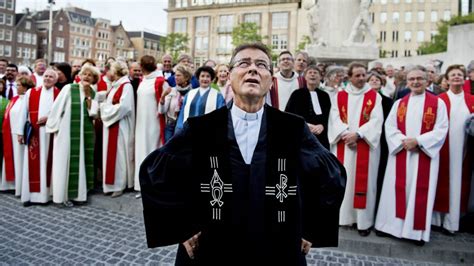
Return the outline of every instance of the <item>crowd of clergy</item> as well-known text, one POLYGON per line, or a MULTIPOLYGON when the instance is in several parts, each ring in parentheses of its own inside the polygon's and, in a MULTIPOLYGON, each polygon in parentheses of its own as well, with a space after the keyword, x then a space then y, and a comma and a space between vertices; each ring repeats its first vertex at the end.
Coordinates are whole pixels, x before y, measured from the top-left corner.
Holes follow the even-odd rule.
MULTIPOLYGON (((431 227, 451 235, 460 230, 460 219, 474 203, 474 195, 470 196, 473 161, 469 153, 474 151, 472 136, 474 105, 474 62, 469 65, 450 65, 444 74, 434 65, 417 66, 408 65, 399 69, 376 62, 369 71, 365 64, 354 62, 346 66, 318 63, 304 52, 283 51, 278 57, 271 91, 266 96, 266 103, 280 110, 301 116, 322 145, 336 155, 347 171, 347 184, 338 224, 355 228, 361 236, 368 236, 374 228, 378 236, 393 236, 410 240, 419 246, 430 240, 431 227)), ((141 163, 151 152, 163 145, 178 132, 189 117, 203 115, 232 103, 233 93, 229 80, 229 72, 233 66, 208 60, 201 66, 195 66, 191 56, 182 53, 175 61, 169 54, 157 61, 153 56, 144 56, 136 63, 110 57, 101 71, 91 60, 47 64, 43 59, 36 60, 32 69, 0 59, 0 80, 1 166, 0 191, 10 191, 19 197, 24 206, 53 202, 69 207, 86 203, 88 192, 94 190, 116 198, 126 191, 140 191, 138 174, 141 163)))

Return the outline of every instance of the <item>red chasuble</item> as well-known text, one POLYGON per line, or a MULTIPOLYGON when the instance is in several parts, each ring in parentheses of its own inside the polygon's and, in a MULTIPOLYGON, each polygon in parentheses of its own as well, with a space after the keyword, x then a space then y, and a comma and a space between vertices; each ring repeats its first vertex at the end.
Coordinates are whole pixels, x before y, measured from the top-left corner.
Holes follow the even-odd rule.
MULTIPOLYGON (((160 102, 163 91, 163 83, 165 82, 165 78, 161 76, 156 78, 155 83, 155 94, 157 105, 158 107, 159 102, 160 102)), ((158 117, 159 122, 160 126, 160 139, 158 140, 161 145, 165 145, 165 133, 164 135, 166 123, 165 122, 165 115, 163 114, 159 114, 158 117)))
POLYGON ((2 127, 3 133, 4 156, 5 166, 5 178, 7 182, 15 182, 15 173, 14 160, 13 145, 11 133, 10 118, 10 113, 11 109, 19 98, 18 95, 11 99, 9 103, 6 108, 2 127))
MULTIPOLYGON (((366 209, 368 177, 370 156, 370 146, 362 139, 357 141, 356 169, 354 199, 354 208, 359 209, 366 209)), ((359 121, 359 128, 370 120, 371 113, 375 105, 377 94, 376 90, 370 90, 365 93, 359 121)), ((345 90, 338 93, 337 99, 340 117, 343 123, 348 124, 348 94, 345 90)), ((340 140, 337 145, 337 157, 342 164, 344 164, 345 144, 343 140, 340 140)))
MULTIPOLYGON (((115 168, 116 164, 117 148, 119 129, 119 125, 120 121, 115 122, 117 123, 112 124, 109 128, 107 155, 106 174, 105 183, 108 185, 113 185, 115 182, 115 168)), ((118 104, 122 95, 124 86, 130 82, 126 82, 121 84, 114 95, 112 101, 112 105, 118 104)))
MULTIPOLYGON (((450 166, 450 160, 449 151, 450 147, 449 138, 449 131, 440 153, 440 166, 434 209, 436 211, 445 213, 449 213, 450 193, 450 178, 449 174, 450 166)), ((461 212, 466 212, 468 203, 470 186, 469 163, 469 159, 473 152, 468 150, 463 162, 463 170, 461 190, 461 212)), ((470 94, 465 92, 464 95, 466 105, 471 113, 474 113, 474 98, 470 94)), ((448 118, 450 118, 450 112, 451 106, 448 94, 444 93, 438 96, 445 102, 447 108, 448 118)))
MULTIPOLYGON (((38 123, 38 115, 41 92, 42 92, 42 87, 31 90, 28 104, 29 108, 29 114, 30 120, 32 127, 32 133, 30 143, 28 146, 28 160, 29 182, 30 192, 40 192, 40 142, 39 138, 40 126, 36 124, 38 123)), ((49 188, 51 180, 52 158, 53 135, 51 135, 48 149, 47 168, 47 185, 49 188)), ((53 91, 55 100, 60 91, 54 86, 53 91)))
MULTIPOLYGON (((414 227, 415 230, 425 230, 426 217, 429 183, 431 158, 420 149, 419 153, 419 157, 415 200, 414 227)), ((406 164, 407 156, 407 151, 403 148, 396 156, 396 180, 395 185, 396 207, 396 218, 405 219, 406 213, 406 176, 407 168, 406 164)), ((425 100, 422 121, 422 125, 420 134, 423 134, 433 130, 436 119, 438 103, 438 98, 430 93, 425 93, 425 100)), ((407 107, 410 95, 409 94, 400 101, 397 112, 397 126, 401 133, 406 135, 406 121, 407 107)))

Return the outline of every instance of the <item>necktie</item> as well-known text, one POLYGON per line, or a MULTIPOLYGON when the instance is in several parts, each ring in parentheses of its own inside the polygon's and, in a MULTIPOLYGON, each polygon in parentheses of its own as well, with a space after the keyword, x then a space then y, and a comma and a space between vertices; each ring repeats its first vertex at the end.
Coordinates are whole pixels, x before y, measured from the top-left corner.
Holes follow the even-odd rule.
POLYGON ((13 83, 8 84, 10 85, 10 87, 8 93, 8 98, 10 101, 13 96, 13 83))

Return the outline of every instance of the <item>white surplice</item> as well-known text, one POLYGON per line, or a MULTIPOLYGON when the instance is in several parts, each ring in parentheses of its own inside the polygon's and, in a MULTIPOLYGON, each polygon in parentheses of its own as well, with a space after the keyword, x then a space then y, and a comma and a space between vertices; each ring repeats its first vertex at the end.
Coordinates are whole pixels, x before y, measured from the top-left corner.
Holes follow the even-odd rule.
POLYGON ((140 166, 145 157, 161 146, 160 137, 160 126, 158 116, 158 102, 156 101, 155 90, 155 81, 157 77, 161 76, 161 72, 156 71, 144 76, 137 90, 137 110, 136 117, 135 140, 135 152, 134 189, 140 192, 139 173, 140 166))
MULTIPOLYGON (((40 161, 40 192, 30 192, 29 183, 29 164, 28 157, 29 155, 28 150, 25 151, 24 156, 21 201, 24 202, 28 202, 45 203, 49 201, 51 196, 51 190, 47 186, 47 163, 51 134, 46 133, 44 125, 39 128, 39 139, 40 147, 39 151, 40 161)), ((38 119, 49 116, 54 100, 54 88, 47 89, 42 87, 39 87, 42 91, 40 97, 38 111, 38 119)), ((21 118, 29 118, 29 102, 31 90, 28 90, 25 96, 25 103, 24 114, 21 118)), ((24 122, 20 123, 24 125, 24 122)))
MULTIPOLYGON (((25 148, 25 145, 18 143, 18 136, 23 134, 23 127, 25 119, 22 119, 23 123, 19 122, 22 115, 24 115, 23 109, 25 108, 25 99, 24 95, 19 95, 18 99, 10 110, 10 124, 11 132, 3 132, 3 134, 10 134, 12 140, 13 152, 14 167, 15 181, 11 182, 6 182, 5 169, 5 161, 3 157, 2 170, 2 174, 0 182, 0 191, 15 190, 15 195, 20 197, 21 193, 22 181, 23 164, 25 148)), ((4 156, 5 156, 5 151, 3 152, 4 156)))
MULTIPOLYGON (((463 163, 466 153, 466 136, 465 127, 466 121, 470 119, 470 111, 466 105, 463 91, 458 94, 454 94, 450 89, 447 93, 450 103, 449 134, 449 213, 442 213, 434 211, 433 216, 432 224, 439 226, 441 226, 450 231, 458 231, 459 227, 461 200, 461 189, 462 181, 463 163)), ((444 163, 448 163, 448 162, 440 162, 440 164, 444 163)))
POLYGON ((366 230, 373 226, 374 220, 377 186, 377 178, 380 155, 380 139, 383 123, 382 97, 377 93, 375 105, 370 115, 370 120, 359 128, 361 112, 363 105, 364 95, 371 89, 367 84, 360 90, 353 87, 350 83, 343 89, 349 94, 347 107, 348 113, 348 124, 342 122, 339 114, 339 110, 336 97, 332 105, 328 125, 328 137, 331 147, 331 152, 337 156, 337 144, 346 132, 358 132, 363 139, 370 147, 369 156, 369 166, 368 173, 366 207, 365 209, 354 209, 355 182, 357 157, 357 150, 345 146, 344 166, 347 172, 347 180, 345 194, 340 210, 339 225, 351 225, 356 222, 359 230, 366 230))
MULTIPOLYGON (((82 201, 87 201, 87 185, 85 163, 83 129, 84 117, 83 112, 84 104, 81 104, 80 141, 79 173, 78 190, 78 198, 68 199, 68 187, 70 156, 71 116, 71 89, 70 84, 63 87, 52 107, 46 126, 46 133, 54 133, 54 142, 53 155, 52 176, 53 202, 58 203, 62 203, 69 200, 82 201)), ((91 107, 88 113, 90 117, 97 117, 99 106, 97 101, 94 98, 91 102, 91 107)), ((84 103, 85 98, 82 85, 79 82, 80 96, 81 103, 84 103)))
POLYGON ((443 101, 439 98, 435 124, 432 131, 420 135, 423 113, 424 109, 425 93, 419 95, 411 95, 407 106, 406 121, 406 135, 403 135, 397 127, 397 112, 400 100, 395 102, 389 114, 385 123, 386 140, 388 145, 389 153, 387 165, 376 220, 375 228, 380 231, 390 234, 396 237, 429 242, 432 212, 434 204, 438 175, 439 165, 439 153, 444 142, 448 129, 448 121, 446 107, 443 101), (402 140, 415 137, 423 152, 431 158, 427 208, 426 215, 426 230, 414 230, 414 216, 416 189, 418 172, 419 152, 407 151, 406 178, 406 215, 404 220, 396 217, 396 199, 395 195, 396 169, 396 154, 403 149, 402 140))
POLYGON ((127 187, 129 188, 133 187, 134 177, 134 129, 135 121, 133 88, 129 81, 128 77, 124 76, 112 84, 112 88, 107 97, 107 101, 100 105, 100 115, 104 125, 103 130, 103 187, 104 193, 122 191, 127 187), (115 172, 115 181, 114 185, 106 185, 105 178, 108 160, 107 158, 109 135, 109 127, 119 121, 119 131, 117 141, 115 172), (124 85, 121 97, 120 102, 116 104, 112 104, 113 98, 119 87, 126 82, 129 83, 124 85))

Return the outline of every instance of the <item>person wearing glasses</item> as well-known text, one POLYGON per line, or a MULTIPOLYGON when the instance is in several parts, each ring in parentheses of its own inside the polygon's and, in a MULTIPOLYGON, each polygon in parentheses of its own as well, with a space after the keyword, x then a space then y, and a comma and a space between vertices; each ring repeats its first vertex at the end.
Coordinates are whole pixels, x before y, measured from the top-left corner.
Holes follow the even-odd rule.
POLYGON ((234 50, 230 63, 230 81, 235 95, 232 103, 206 115, 188 118, 182 129, 163 147, 150 154, 141 165, 140 176, 147 239, 149 248, 179 243, 175 265, 248 265, 250 260, 252 265, 306 265, 305 256, 311 247, 338 246, 338 214, 345 187, 345 170, 333 155, 322 146, 311 132, 302 118, 265 105, 265 97, 272 85, 271 55, 266 45, 254 43, 241 45, 234 50))
POLYGON ((379 236, 392 235, 398 238, 410 239, 417 245, 422 245, 430 239, 431 222, 438 178, 438 172, 440 160, 440 151, 448 131, 448 118, 445 103, 436 96, 426 92, 428 75, 425 68, 421 66, 417 66, 407 71, 407 85, 412 92, 395 102, 385 122, 385 131, 389 155, 376 220, 375 227, 379 236))

